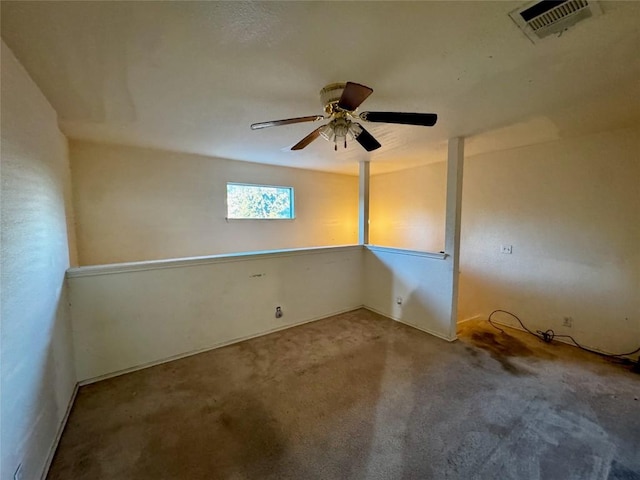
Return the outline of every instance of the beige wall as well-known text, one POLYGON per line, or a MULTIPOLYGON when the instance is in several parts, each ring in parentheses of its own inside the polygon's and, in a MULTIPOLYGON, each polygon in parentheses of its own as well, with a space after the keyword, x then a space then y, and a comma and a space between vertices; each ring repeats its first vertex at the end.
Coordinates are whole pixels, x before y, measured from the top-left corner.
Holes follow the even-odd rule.
POLYGON ((432 252, 438 252, 444 250, 446 196, 446 161, 419 167, 385 174, 373 175, 370 180, 370 244, 432 252))
POLYGON ((385 247, 367 246, 364 251, 364 304, 367 308, 436 336, 449 340, 455 340, 455 328, 452 328, 452 306, 453 286, 452 282, 453 262, 452 258, 425 253, 385 247))
POLYGON ((533 329, 554 329, 556 333, 570 334, 589 346, 611 351, 627 351, 640 345, 640 169, 640 128, 613 131, 473 157, 466 160, 463 194, 461 272, 459 319, 488 314, 494 309, 502 308, 517 314, 533 329), (513 245, 513 255, 500 254, 501 244, 513 245), (574 320, 571 328, 561 326, 566 315, 574 320))
POLYGON ((70 148, 80 265, 86 265, 210 255, 223 253, 350 244, 357 244, 358 206, 357 177, 242 162, 138 148, 71 141, 70 148), (295 220, 226 220, 226 182, 242 182, 295 187, 295 220))
POLYGON ((56 113, 6 45, 2 41, 1 64, 1 273, 1 419, 1 442, 0 479, 12 479, 19 464, 23 465, 23 479, 39 479, 46 466, 73 393, 76 381, 72 350, 70 320, 64 280, 70 257, 68 231, 74 229, 66 221, 70 218, 69 171, 66 138, 58 131, 56 113))
MULTIPOLYGON (((640 167, 640 128, 636 127, 480 155, 465 159, 463 190, 459 309, 459 320, 480 316, 485 318, 493 309, 506 309, 520 316, 533 329, 554 329, 556 333, 572 335, 588 346, 614 352, 630 351, 640 344, 640 167), (500 245, 512 245, 514 252, 510 255, 500 253, 500 245), (565 317, 572 317, 572 328, 561 326, 565 317)), ((444 163, 372 177, 371 243, 405 248, 441 250, 433 241, 426 249, 424 233, 440 221, 440 192, 426 201, 427 196, 444 188, 444 163), (384 232, 376 223, 387 217, 384 232)), ((509 319, 503 315, 499 320, 509 323, 509 319)))
POLYGON ((75 269, 69 272, 69 279, 76 364, 79 380, 86 380, 192 353, 357 308, 362 305, 362 246, 324 248, 289 252, 216 258, 150 262, 137 266, 98 266, 75 269), (276 306, 281 306, 283 317, 275 318, 276 306))

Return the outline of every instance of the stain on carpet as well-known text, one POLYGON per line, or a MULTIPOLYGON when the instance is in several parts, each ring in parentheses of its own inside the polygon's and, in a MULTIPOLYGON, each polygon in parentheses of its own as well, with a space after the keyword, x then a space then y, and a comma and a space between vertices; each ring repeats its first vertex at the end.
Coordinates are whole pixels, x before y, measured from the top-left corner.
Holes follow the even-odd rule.
POLYGON ((607 480, 640 480, 640 470, 632 470, 624 466, 615 460, 611 464, 611 469, 607 480))
POLYGON ((531 375, 531 372, 515 364, 511 359, 513 357, 529 357, 534 355, 533 351, 526 346, 523 342, 507 334, 501 334, 500 339, 493 332, 479 331, 474 331, 470 338, 474 345, 488 352, 492 358, 499 362, 504 370, 514 375, 531 375))

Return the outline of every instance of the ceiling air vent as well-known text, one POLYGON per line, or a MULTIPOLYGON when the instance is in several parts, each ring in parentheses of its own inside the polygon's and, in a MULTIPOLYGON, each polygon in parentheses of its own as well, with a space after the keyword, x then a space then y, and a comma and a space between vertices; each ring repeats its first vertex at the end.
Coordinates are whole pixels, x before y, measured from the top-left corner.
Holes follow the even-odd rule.
POLYGON ((594 0, 543 0, 531 3, 512 11, 509 15, 530 40, 536 42, 549 35, 558 34, 582 20, 602 14, 601 6, 594 0))

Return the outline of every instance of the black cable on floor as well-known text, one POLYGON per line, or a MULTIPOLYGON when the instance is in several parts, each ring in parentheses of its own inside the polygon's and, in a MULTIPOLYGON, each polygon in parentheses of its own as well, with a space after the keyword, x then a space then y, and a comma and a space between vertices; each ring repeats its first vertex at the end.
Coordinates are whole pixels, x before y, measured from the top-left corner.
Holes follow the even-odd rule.
POLYGON ((519 317, 512 313, 505 310, 497 309, 490 314, 487 321, 495 328, 501 332, 506 333, 503 329, 497 326, 492 320, 492 316, 497 313, 504 313, 511 316, 516 319, 525 331, 532 335, 533 335, 547 343, 549 343, 555 338, 567 338, 571 340, 575 346, 585 351, 607 357, 613 357, 613 358, 629 356, 634 354, 640 352, 640 347, 639 347, 632 351, 627 353, 614 354, 601 352, 596 350, 590 349, 581 345, 570 335, 556 335, 554 331, 550 329, 545 331, 537 330, 535 333, 526 327, 519 317))

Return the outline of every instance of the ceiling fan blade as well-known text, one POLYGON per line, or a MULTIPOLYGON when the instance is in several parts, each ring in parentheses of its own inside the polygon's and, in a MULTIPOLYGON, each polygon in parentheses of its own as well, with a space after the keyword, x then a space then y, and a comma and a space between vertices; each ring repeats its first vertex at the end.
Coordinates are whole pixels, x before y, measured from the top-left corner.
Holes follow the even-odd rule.
POLYGON ((298 117, 294 118, 271 121, 257 123, 251 124, 251 129, 254 130, 270 127, 277 126, 293 124, 297 123, 310 122, 317 121, 325 118, 321 115, 311 115, 313 116, 298 117))
POLYGON ((300 150, 304 148, 309 145, 309 144, 320 136, 320 130, 325 126, 323 125, 314 130, 295 145, 290 150, 300 150))
POLYGON ((361 131, 355 138, 358 143, 369 152, 377 149, 381 147, 381 144, 361 125, 356 123, 357 126, 361 131))
POLYGON ((399 124, 425 126, 433 126, 437 121, 437 114, 429 113, 411 113, 389 112, 362 112, 359 117, 366 121, 373 122, 392 123, 399 124))
POLYGON ((338 105, 341 109, 351 111, 355 110, 373 91, 371 88, 363 85, 351 82, 347 82, 340 99, 338 105))

